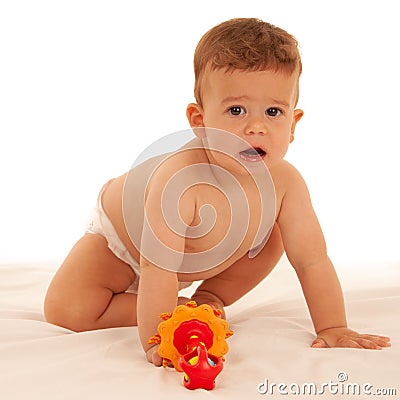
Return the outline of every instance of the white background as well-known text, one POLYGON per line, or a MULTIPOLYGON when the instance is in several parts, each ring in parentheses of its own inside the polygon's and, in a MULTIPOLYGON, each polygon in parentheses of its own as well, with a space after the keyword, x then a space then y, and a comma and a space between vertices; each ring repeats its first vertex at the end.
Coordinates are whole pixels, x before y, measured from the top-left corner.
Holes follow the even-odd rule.
POLYGON ((387 261, 399 261, 399 147, 400 63, 398 55, 400 34, 396 1, 250 1, 144 1, 24 1, 0 1, 0 261, 62 259, 81 234, 89 211, 102 184, 110 178, 126 171, 144 148, 163 135, 188 128, 184 107, 193 100, 192 56, 197 42, 208 29, 224 20, 235 17, 258 17, 281 27, 295 35, 300 42, 304 68, 299 105, 306 112, 287 157, 303 174, 308 184, 333 260, 359 266, 387 261))

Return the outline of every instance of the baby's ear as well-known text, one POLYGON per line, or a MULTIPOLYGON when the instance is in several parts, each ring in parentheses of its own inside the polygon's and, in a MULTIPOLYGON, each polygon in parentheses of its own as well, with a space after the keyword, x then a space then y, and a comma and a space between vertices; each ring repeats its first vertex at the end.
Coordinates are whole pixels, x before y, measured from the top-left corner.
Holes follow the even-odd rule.
POLYGON ((203 137, 204 133, 203 110, 201 106, 199 104, 195 103, 191 103, 187 106, 186 113, 186 114, 188 121, 194 132, 198 137, 203 137))
POLYGON ((293 119, 291 127, 290 143, 293 142, 294 138, 294 134, 296 125, 300 120, 303 116, 304 114, 303 110, 299 109, 298 109, 294 110, 294 112, 293 119))

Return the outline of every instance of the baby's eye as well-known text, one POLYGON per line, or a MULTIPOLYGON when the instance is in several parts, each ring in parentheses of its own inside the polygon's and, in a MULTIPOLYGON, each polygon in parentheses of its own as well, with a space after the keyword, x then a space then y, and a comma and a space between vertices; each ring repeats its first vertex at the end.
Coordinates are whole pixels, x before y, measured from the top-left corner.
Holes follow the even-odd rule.
POLYGON ((228 111, 229 111, 230 114, 236 116, 244 114, 245 112, 244 108, 240 106, 232 106, 234 107, 230 107, 228 111))
POLYGON ((281 114, 281 110, 275 107, 271 107, 269 108, 265 111, 266 115, 273 117, 275 117, 281 114))

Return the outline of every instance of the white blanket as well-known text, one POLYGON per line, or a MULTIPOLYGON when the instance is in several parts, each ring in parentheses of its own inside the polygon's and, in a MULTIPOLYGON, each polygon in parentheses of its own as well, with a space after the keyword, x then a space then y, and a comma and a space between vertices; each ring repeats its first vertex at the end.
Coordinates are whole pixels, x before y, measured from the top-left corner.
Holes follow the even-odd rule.
POLYGON ((145 361, 139 342, 137 328, 120 328, 77 333, 46 323, 42 311, 43 298, 48 284, 57 267, 56 263, 0 265, 0 398, 5 400, 105 399, 258 399, 262 398, 339 399, 400 398, 400 323, 399 319, 400 299, 400 265, 391 264, 349 269, 346 265, 338 268, 346 300, 349 324, 352 328, 363 332, 387 335, 392 338, 392 348, 380 351, 341 349, 309 349, 314 336, 312 325, 297 279, 287 262, 283 260, 266 280, 236 304, 227 308, 227 318, 234 333, 227 341, 230 347, 223 370, 216 380, 216 388, 211 391, 201 390, 190 391, 182 385, 183 375, 171 369, 156 368, 145 361))

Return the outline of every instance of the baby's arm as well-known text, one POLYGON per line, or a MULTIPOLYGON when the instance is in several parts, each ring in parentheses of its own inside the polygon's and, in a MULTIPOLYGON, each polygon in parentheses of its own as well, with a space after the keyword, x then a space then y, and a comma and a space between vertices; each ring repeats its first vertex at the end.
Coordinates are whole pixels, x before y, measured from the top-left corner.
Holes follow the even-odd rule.
POLYGON ((153 344, 148 344, 149 338, 157 333, 158 324, 161 322, 160 315, 165 312, 172 312, 177 304, 178 288, 178 281, 176 273, 164 270, 150 263, 146 259, 141 259, 140 267, 141 269, 141 275, 139 285, 137 305, 137 315, 139 335, 143 349, 146 353, 148 361, 158 366, 161 366, 161 358, 156 351, 158 347, 153 344))
POLYGON ((278 220, 286 253, 299 278, 318 338, 313 343, 313 347, 349 347, 377 349, 388 346, 389 338, 373 335, 363 335, 348 329, 343 296, 339 281, 331 261, 328 257, 324 237, 317 218, 313 209, 306 184, 298 172, 288 164, 284 178, 288 186, 283 198, 278 220))
MULTIPOLYGON (((160 322, 160 314, 167 312, 172 313, 177 304, 178 294, 178 284, 177 271, 182 261, 185 247, 185 238, 184 233, 171 230, 167 223, 173 223, 174 214, 166 215, 163 209, 161 200, 164 186, 162 182, 168 181, 161 173, 153 178, 149 187, 145 202, 145 216, 142 233, 140 267, 141 273, 138 292, 137 309, 138 328, 140 339, 148 360, 156 365, 161 365, 161 358, 157 353, 157 346, 148 344, 148 339, 157 333, 157 327, 160 322)), ((179 207, 179 213, 175 213, 186 225, 190 225, 194 216, 195 204, 189 190, 181 196, 179 207)))

